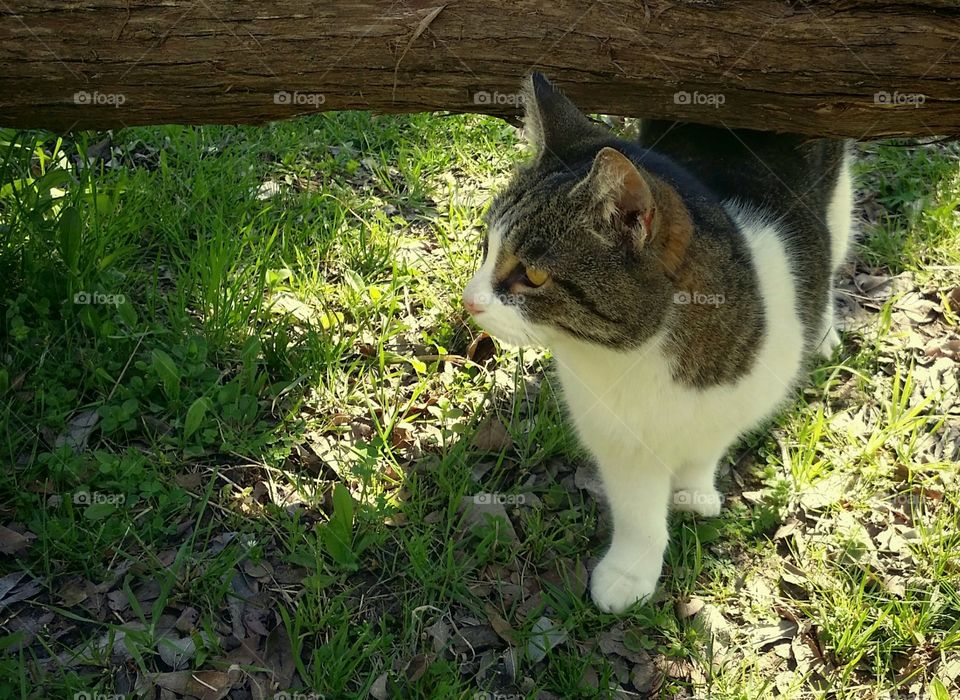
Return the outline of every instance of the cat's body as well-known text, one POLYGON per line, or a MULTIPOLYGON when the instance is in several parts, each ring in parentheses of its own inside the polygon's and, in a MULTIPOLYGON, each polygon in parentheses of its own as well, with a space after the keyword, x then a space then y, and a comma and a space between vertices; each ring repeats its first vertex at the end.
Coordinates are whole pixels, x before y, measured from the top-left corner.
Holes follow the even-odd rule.
POLYGON ((708 515, 719 514, 722 501, 714 486, 714 468, 734 441, 776 411, 801 376, 806 356, 817 349, 828 354, 839 340, 832 325, 831 282, 834 269, 843 261, 851 234, 852 205, 846 149, 842 143, 657 122, 645 124, 640 145, 624 142, 589 122, 541 77, 534 76, 527 95, 527 125, 540 154, 490 207, 487 256, 464 293, 465 303, 485 328, 509 342, 542 344, 553 350, 564 398, 579 436, 597 461, 615 524, 611 548, 592 574, 591 593, 600 608, 617 612, 654 592, 667 542, 667 512, 671 506, 708 515))

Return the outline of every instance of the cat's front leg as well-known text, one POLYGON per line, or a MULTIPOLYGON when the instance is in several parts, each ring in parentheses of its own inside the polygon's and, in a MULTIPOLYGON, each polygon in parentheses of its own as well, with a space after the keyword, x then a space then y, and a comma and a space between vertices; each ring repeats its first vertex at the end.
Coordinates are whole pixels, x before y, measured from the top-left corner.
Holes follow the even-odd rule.
POLYGON ((643 466, 618 460, 601 459, 599 465, 605 491, 613 518, 613 532, 611 547, 592 573, 590 589, 595 604, 603 611, 617 613, 624 611, 635 603, 650 597, 654 592, 661 572, 664 553, 668 542, 667 518, 670 493, 670 470, 655 459, 646 460, 650 466, 643 466))
POLYGON ((716 517, 721 511, 724 498, 715 486, 715 477, 717 461, 723 456, 723 452, 705 458, 697 456, 686 462, 672 477, 672 507, 676 510, 696 513, 706 517, 716 517))
POLYGON ((833 357, 838 347, 842 347, 842 341, 836 326, 836 320, 838 317, 835 300, 831 298, 824 316, 820 338, 816 348, 816 352, 821 358, 829 360, 833 357))

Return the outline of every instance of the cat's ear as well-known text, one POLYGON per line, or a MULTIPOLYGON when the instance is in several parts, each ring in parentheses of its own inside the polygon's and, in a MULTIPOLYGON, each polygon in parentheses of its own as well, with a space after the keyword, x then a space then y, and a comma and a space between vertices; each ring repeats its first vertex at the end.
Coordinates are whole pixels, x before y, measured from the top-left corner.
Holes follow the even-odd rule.
POLYGON ((544 75, 539 72, 535 72, 525 80, 521 91, 524 108, 524 130, 526 137, 534 147, 538 154, 549 153, 561 157, 570 145, 581 143, 586 138, 602 135, 601 129, 582 114, 572 102, 550 83, 544 75))
POLYGON ((597 207, 599 216, 608 224, 612 224, 620 235, 623 242, 638 251, 651 239, 656 237, 661 218, 650 182, 631 160, 614 148, 604 147, 596 155, 589 174, 578 187, 587 188, 597 207))

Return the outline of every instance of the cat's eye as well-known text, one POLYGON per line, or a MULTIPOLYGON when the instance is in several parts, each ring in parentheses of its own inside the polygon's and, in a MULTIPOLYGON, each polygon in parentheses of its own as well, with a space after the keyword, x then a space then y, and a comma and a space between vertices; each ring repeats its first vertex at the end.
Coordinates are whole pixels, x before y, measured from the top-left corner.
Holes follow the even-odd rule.
POLYGON ((549 278, 549 273, 541 268, 527 266, 525 269, 525 277, 531 287, 539 287, 546 283, 549 278))

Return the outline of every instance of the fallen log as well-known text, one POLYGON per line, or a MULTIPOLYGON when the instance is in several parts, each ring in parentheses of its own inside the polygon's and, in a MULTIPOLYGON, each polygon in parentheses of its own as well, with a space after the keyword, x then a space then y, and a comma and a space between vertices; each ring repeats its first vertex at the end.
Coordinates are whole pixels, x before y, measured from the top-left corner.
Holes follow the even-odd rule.
POLYGON ((259 123, 315 111, 363 109, 385 112, 440 110, 508 115, 517 113, 519 78, 534 68, 541 70, 587 111, 680 119, 712 124, 860 138, 900 135, 960 135, 960 6, 949 0, 922 0, 901 4, 871 0, 632 0, 534 2, 527 0, 324 0, 9 0, 0 3, 0 125, 64 130, 166 123, 259 123))

